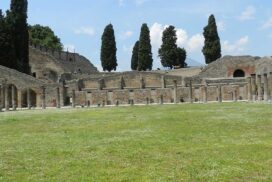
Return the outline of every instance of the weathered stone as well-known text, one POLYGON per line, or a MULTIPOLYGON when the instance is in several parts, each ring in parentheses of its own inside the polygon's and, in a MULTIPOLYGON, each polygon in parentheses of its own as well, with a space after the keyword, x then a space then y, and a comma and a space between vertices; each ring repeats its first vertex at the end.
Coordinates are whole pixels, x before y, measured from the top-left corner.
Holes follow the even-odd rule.
POLYGON ((257 91, 258 95, 258 101, 262 101, 263 97, 262 96, 262 88, 261 79, 261 75, 257 75, 257 87, 258 93, 257 91))
POLYGON ((263 75, 264 89, 264 97, 263 95, 264 101, 268 101, 268 91, 269 93, 268 88, 268 75, 266 74, 263 75))

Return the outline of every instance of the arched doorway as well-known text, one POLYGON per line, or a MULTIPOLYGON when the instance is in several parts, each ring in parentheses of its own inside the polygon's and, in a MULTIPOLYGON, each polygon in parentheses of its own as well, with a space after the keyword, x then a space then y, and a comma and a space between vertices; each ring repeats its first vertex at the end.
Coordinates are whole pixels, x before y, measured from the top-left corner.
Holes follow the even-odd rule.
MULTIPOLYGON (((30 99, 29 97, 30 103, 30 107, 37 107, 37 96, 36 92, 31 89, 30 88, 29 93, 30 99)), ((22 93, 22 108, 24 108, 28 107, 28 101, 27 94, 28 96, 27 91, 28 90, 23 90, 22 93)))
POLYGON ((243 70, 239 69, 237 69, 233 74, 233 76, 234 78, 245 77, 245 72, 243 70))

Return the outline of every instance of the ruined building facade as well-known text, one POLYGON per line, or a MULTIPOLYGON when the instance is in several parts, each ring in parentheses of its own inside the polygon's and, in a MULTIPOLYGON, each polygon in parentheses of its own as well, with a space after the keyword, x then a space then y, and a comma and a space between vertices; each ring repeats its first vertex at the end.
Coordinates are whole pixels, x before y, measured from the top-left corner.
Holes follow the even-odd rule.
POLYGON ((55 53, 41 48, 32 47, 30 56, 31 60, 32 76, 26 75, 10 69, 0 66, 0 110, 14 110, 22 108, 38 108, 55 107, 60 108, 66 106, 79 107, 136 104, 190 103, 201 103, 231 101, 270 101, 272 97, 272 57, 267 57, 261 58, 248 56, 224 57, 202 68, 193 68, 170 71, 135 72, 112 73, 99 73, 95 67, 84 57, 74 53, 60 52, 55 53))

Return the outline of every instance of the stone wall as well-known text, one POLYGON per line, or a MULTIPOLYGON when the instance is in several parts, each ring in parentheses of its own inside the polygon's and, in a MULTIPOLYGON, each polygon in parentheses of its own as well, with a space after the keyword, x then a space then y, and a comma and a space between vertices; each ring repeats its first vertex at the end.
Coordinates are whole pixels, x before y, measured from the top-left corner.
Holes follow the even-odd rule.
POLYGON ((31 71, 33 75, 34 76, 39 79, 43 79, 49 81, 57 82, 61 76, 61 75, 66 73, 73 74, 81 75, 82 74, 89 74, 98 73, 97 68, 93 66, 93 65, 89 60, 82 56, 76 53, 65 52, 61 51, 56 51, 48 50, 45 48, 37 46, 31 45, 33 46, 30 46, 29 52, 31 71))
POLYGON ((226 56, 222 58, 221 58, 214 62, 209 64, 202 70, 198 76, 201 78, 232 78, 236 70, 242 70, 245 74, 245 76, 249 76, 254 73, 256 72, 256 66, 259 61, 260 61, 260 57, 244 56, 226 56))

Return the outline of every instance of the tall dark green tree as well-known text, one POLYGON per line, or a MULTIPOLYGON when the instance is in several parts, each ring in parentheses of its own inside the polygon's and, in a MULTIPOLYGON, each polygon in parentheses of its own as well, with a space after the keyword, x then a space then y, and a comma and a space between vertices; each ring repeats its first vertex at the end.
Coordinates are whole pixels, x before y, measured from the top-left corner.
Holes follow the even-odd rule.
POLYGON ((134 70, 138 70, 138 59, 139 45, 139 41, 137 41, 134 46, 132 54, 131 63, 131 69, 134 70))
MULTIPOLYGON (((12 42, 12 37, 11 33, 10 28, 7 23, 7 19, 3 16, 1 9, 0 11, 0 65, 14 69, 16 69, 17 68, 15 59, 14 54, 14 48, 12 42)), ((8 11, 7 13, 9 13, 8 11)))
POLYGON ((29 38, 28 29, 27 18, 28 1, 26 0, 11 0, 10 11, 7 15, 7 21, 11 28, 13 43, 16 61, 17 63, 17 70, 28 74, 30 73, 29 58, 29 38))
POLYGON ((176 61, 174 65, 175 66, 179 66, 177 67, 183 68, 187 67, 187 64, 185 60, 186 60, 187 54, 185 49, 183 48, 178 47, 176 50, 176 58, 177 56, 176 61))
POLYGON ((176 66, 181 67, 183 67, 182 68, 186 66, 185 59, 186 61, 186 52, 184 48, 179 48, 176 43, 177 41, 176 31, 174 26, 169 26, 164 30, 162 38, 162 44, 160 49, 159 50, 159 56, 161 60, 162 65, 165 67, 171 68, 171 69, 176 66))
POLYGON ((116 53, 117 51, 115 38, 114 31, 112 24, 110 24, 105 27, 104 32, 102 36, 101 57, 100 55, 102 67, 104 71, 108 71, 110 72, 113 70, 115 70, 115 72, 118 65, 117 62, 116 53))
POLYGON ((204 26, 204 33, 203 33, 205 40, 205 44, 202 51, 205 57, 206 63, 207 64, 208 64, 218 59, 219 58, 221 58, 221 47, 220 40, 217 29, 216 21, 214 15, 212 15, 209 17, 208 24, 205 28, 204 26))
POLYGON ((38 25, 30 26, 29 27, 29 41, 33 44, 39 45, 50 49, 57 50, 61 51, 63 48, 63 46, 60 40, 55 34, 51 28, 47 26, 43 26, 36 24, 38 25))
POLYGON ((143 24, 141 28, 141 30, 139 42, 138 60, 138 70, 141 71, 152 70, 153 65, 152 50, 150 36, 150 32, 148 27, 147 24, 143 24))
POLYGON ((177 46, 176 42, 177 40, 176 31, 174 26, 170 26, 163 31, 162 42, 161 48, 159 50, 159 56, 161 60, 161 62, 164 67, 169 67, 172 69, 177 59, 177 46))

